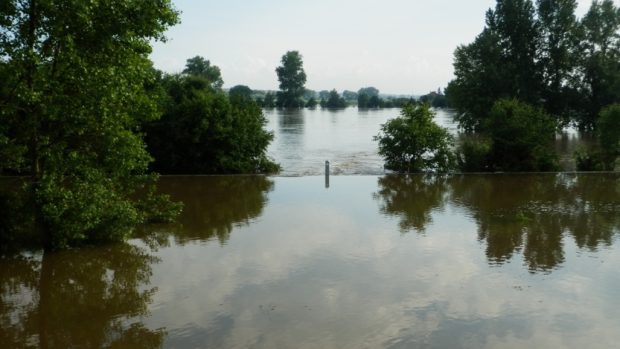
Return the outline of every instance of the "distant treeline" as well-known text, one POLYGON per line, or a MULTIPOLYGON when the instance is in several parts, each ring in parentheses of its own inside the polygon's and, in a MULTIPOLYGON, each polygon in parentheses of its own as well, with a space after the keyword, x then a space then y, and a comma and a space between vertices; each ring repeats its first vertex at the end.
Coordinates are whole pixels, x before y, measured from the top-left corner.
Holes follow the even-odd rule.
MULTIPOLYGON (((408 103, 417 102, 425 102, 435 108, 444 108, 449 107, 447 98, 444 93, 440 89, 418 97, 410 96, 381 95, 375 87, 360 88, 357 92, 345 90, 341 93, 334 89, 330 91, 326 90, 317 91, 306 89, 301 99, 302 105, 298 107, 313 108, 320 107, 334 109, 355 106, 362 109, 393 108, 401 108, 408 103)), ((241 94, 256 101, 257 104, 263 108, 281 108, 277 103, 277 91, 253 90, 245 85, 238 85, 229 89, 229 94, 241 94)))

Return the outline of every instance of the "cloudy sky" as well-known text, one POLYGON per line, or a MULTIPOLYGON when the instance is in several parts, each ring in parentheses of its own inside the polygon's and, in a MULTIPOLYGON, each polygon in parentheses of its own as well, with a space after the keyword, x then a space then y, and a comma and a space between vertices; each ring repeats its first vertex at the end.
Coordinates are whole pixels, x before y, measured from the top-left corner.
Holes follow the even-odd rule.
MULTIPOLYGON (((289 50, 297 50, 302 53, 308 78, 306 88, 318 90, 335 88, 341 91, 345 89, 356 90, 364 86, 375 86, 383 93, 406 94, 422 94, 446 85, 453 76, 452 61, 454 49, 459 45, 471 42, 483 28, 485 11, 494 5, 495 0, 293 0, 218 0, 214 1, 172 0, 181 14, 181 23, 169 30, 167 43, 155 43, 152 58, 156 67, 168 72, 181 72, 187 58, 200 54, 221 68, 226 87, 243 84, 255 89, 277 89, 278 83, 275 71, 283 54, 289 50)), ((579 0, 578 16, 584 14, 592 0, 579 0)))

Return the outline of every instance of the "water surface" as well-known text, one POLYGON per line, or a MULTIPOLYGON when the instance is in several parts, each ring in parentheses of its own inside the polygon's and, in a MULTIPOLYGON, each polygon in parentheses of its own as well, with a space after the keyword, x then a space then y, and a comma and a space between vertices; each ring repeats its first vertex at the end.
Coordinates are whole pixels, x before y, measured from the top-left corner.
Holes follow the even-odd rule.
MULTIPOLYGON (((380 126, 388 120, 399 116, 400 112, 399 108, 381 109, 361 109, 351 107, 344 109, 331 110, 327 109, 308 109, 290 110, 268 109, 264 110, 268 123, 266 128, 274 133, 274 140, 269 147, 268 155, 275 159, 283 168, 281 176, 302 176, 323 174, 325 160, 331 161, 331 172, 336 175, 383 174, 383 161, 378 152, 377 143, 373 139, 379 132, 380 126)), ((452 112, 448 110, 437 110, 436 122, 456 133, 456 127, 452 119, 452 112)))
MULTIPOLYGON (((274 133, 274 139, 268 149, 268 155, 282 166, 281 176, 296 176, 319 175, 324 174, 324 161, 330 161, 332 174, 341 175, 377 175, 384 174, 383 161, 379 155, 377 142, 372 139, 379 133, 381 125, 400 114, 400 108, 384 109, 359 109, 350 107, 341 110, 318 109, 285 110, 271 109, 264 110, 268 123, 266 128, 274 133)), ((575 171, 574 154, 580 147, 586 147, 592 144, 592 135, 581 135, 573 129, 567 129, 556 137, 555 149, 558 154, 560 166, 565 171, 575 171)), ((435 121, 458 138, 458 125, 453 121, 454 111, 447 109, 436 109, 435 121)))
POLYGON ((1 257, 0 263, 0 348, 44 347, 225 348, 610 348, 620 343, 620 302, 617 295, 620 288, 620 174, 598 175, 551 174, 547 175, 476 175, 444 177, 406 176, 334 176, 326 189, 324 177, 164 177, 160 189, 185 202, 185 211, 178 224, 148 228, 148 239, 137 239, 125 244, 42 255, 36 252, 1 257))

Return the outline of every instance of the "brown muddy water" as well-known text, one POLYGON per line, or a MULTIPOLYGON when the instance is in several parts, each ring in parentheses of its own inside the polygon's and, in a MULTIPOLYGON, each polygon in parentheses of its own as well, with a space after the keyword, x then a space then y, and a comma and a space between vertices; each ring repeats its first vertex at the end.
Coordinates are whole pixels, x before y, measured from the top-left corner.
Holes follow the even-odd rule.
MULTIPOLYGON (((274 133, 274 139, 268 149, 268 155, 283 166, 281 176, 301 176, 322 175, 325 159, 330 161, 332 174, 341 175, 380 175, 385 173, 383 167, 384 161, 378 153, 377 143, 372 138, 377 135, 382 124, 399 115, 400 109, 396 108, 386 109, 359 109, 350 107, 345 109, 332 110, 326 109, 264 110, 268 122, 265 128, 274 133)), ((564 171, 575 171, 574 152, 582 147, 592 146, 592 135, 579 134, 575 129, 567 129, 556 136, 555 148, 558 155, 560 166, 564 171)), ((449 109, 436 109, 435 120, 439 125, 448 129, 458 140, 459 134, 457 125, 454 121, 454 112, 449 109)))
POLYGON ((0 258, 0 348, 481 348, 613 348, 620 344, 620 246, 620 174, 552 174, 544 175, 474 175, 443 177, 413 176, 334 176, 327 189, 324 177, 163 177, 160 188, 186 204, 179 224, 147 228, 146 237, 124 244, 46 254, 30 251, 0 258))

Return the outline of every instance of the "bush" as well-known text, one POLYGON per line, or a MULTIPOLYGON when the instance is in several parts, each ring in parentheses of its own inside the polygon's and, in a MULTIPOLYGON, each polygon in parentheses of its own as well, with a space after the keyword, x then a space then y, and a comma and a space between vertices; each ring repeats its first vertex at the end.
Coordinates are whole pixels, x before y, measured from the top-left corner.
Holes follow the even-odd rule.
POLYGON ((557 156, 553 147, 557 128, 556 120, 541 109, 533 107, 527 104, 514 99, 501 99, 494 104, 489 115, 489 119, 484 129, 491 142, 489 157, 489 169, 493 171, 554 171, 558 169, 557 156))
POLYGON ((454 156, 452 152, 453 138, 446 129, 439 126, 433 121, 434 114, 428 104, 409 104, 402 109, 400 117, 389 120, 381 126, 381 131, 374 139, 379 142, 379 154, 383 156, 386 162, 385 168, 401 172, 421 172, 425 171, 442 172, 448 172, 454 168, 454 156))
POLYGON ((580 150, 575 153, 575 157, 578 171, 612 171, 615 169, 617 160, 620 155, 620 104, 614 104, 603 109, 600 114, 597 124, 597 137, 598 149, 588 151, 584 150, 580 150))
POLYGON ((164 114, 161 119, 146 125, 146 139, 149 151, 155 159, 152 169, 167 174, 257 173, 278 172, 279 166, 266 157, 266 148, 273 138, 273 134, 264 130, 266 120, 260 107, 250 99, 234 94, 228 97, 222 92, 210 88, 208 80, 194 76, 167 76, 162 83, 166 96, 163 103, 164 114))
POLYGON ((491 149, 491 143, 487 139, 479 138, 466 138, 459 147, 457 154, 457 160, 459 169, 463 172, 487 172, 490 170, 489 161, 489 156, 491 149))

